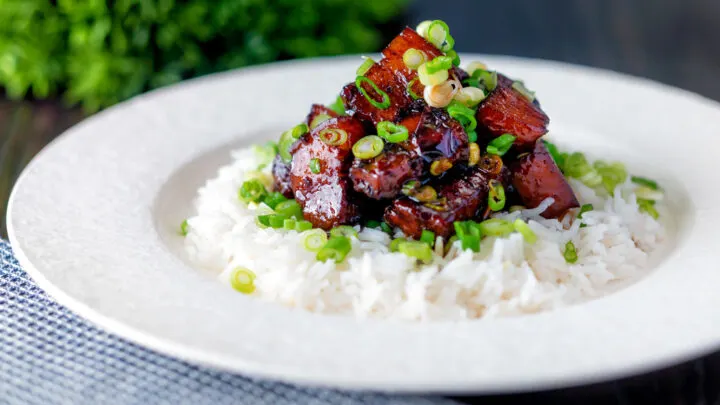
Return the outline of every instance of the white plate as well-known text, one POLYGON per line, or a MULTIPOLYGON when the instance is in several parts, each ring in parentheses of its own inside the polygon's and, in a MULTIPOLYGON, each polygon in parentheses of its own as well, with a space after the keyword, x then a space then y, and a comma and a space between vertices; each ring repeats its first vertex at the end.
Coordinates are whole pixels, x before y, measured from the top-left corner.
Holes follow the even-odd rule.
POLYGON ((544 61, 465 55, 465 60, 478 59, 525 82, 536 91, 551 119, 552 138, 566 146, 626 162, 632 172, 659 179, 667 189, 675 223, 671 228, 672 239, 655 259, 656 268, 647 278, 615 294, 581 305, 531 316, 467 322, 418 324, 317 315, 274 305, 241 295, 185 263, 177 225, 191 213, 193 193, 220 166, 230 161, 229 148, 273 136, 304 118, 312 102, 329 102, 353 75, 360 58, 335 58, 282 63, 216 75, 153 92, 103 112, 74 127, 38 155, 21 176, 12 195, 8 216, 10 238, 22 264, 38 283, 63 304, 102 327, 158 351, 228 370, 300 383, 397 391, 494 392, 548 388, 608 379, 659 367, 720 347, 719 191, 720 179, 720 105, 687 92, 614 73, 544 61))

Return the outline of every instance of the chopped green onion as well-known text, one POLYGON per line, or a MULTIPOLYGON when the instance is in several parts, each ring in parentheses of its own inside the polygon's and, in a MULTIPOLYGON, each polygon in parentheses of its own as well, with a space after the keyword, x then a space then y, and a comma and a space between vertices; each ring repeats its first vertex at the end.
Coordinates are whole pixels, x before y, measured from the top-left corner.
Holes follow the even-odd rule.
POLYGON ((502 156, 509 151, 513 144, 516 139, 515 135, 505 133, 492 140, 487 147, 487 152, 495 155, 502 156))
POLYGON ((495 179, 491 179, 488 183, 489 188, 488 201, 488 205, 492 211, 499 211, 503 209, 505 205, 506 200, 505 191, 502 183, 495 179))
POLYGON ((297 125, 291 129, 291 134, 292 138, 297 139, 301 137, 305 134, 309 132, 309 128, 307 124, 303 123, 297 125))
POLYGON ((437 192, 432 186, 426 185, 408 194, 408 197, 419 202, 424 203, 435 201, 438 197, 437 192))
POLYGON ((501 237, 505 236, 513 232, 514 228, 513 224, 509 221, 497 218, 492 218, 486 220, 479 223, 480 230, 483 235, 501 237))
POLYGON ((473 131, 477 126, 477 121, 475 117, 475 111, 463 104, 455 100, 453 100, 447 108, 448 114, 453 118, 459 121, 463 126, 467 132, 473 131))
POLYGON ((292 160, 292 156, 290 153, 290 147, 297 141, 292 135, 292 131, 288 130, 288 131, 283 132, 278 143, 278 151, 281 157, 285 163, 290 163, 292 160))
POLYGON ((527 89, 523 82, 521 81, 514 81, 511 87, 532 103, 535 99, 535 93, 527 89))
POLYGON ((295 230, 296 224, 297 224, 297 220, 294 218, 288 218, 284 220, 283 225, 283 229, 290 230, 295 230))
POLYGON ((564 163, 564 171, 566 175, 577 179, 587 186, 592 188, 601 184, 603 180, 601 175, 591 166, 583 154, 579 152, 575 152, 566 156, 564 163))
POLYGON ((448 70, 452 68, 452 59, 447 56, 438 56, 432 60, 425 63, 426 70, 428 74, 433 74, 439 71, 444 70, 448 70))
POLYGON ((452 35, 448 34, 445 41, 441 47, 440 48, 441 51, 447 53, 451 52, 453 50, 455 43, 454 37, 452 35))
POLYGON ((250 270, 246 268, 241 267, 237 267, 231 272, 230 277, 230 283, 232 287, 237 291, 246 294, 250 294, 254 292, 256 288, 254 282, 256 278, 255 273, 250 270))
POLYGON ((306 220, 298 220, 296 224, 295 229, 296 231, 301 232, 306 231, 312 229, 312 223, 306 220))
POLYGON ((372 80, 364 76, 356 76, 355 84, 358 89, 367 100, 371 104, 375 107, 379 109, 386 109, 391 106, 391 101, 389 95, 385 92, 380 89, 372 80), (370 96, 367 91, 362 85, 363 83, 367 83, 371 86, 373 90, 381 99, 381 101, 377 101, 370 96))
POLYGON ((280 203, 288 200, 282 193, 276 192, 272 192, 267 195, 262 201, 262 202, 274 210, 276 206, 280 203))
POLYGON ((381 154, 384 147, 384 143, 383 139, 378 136, 374 135, 370 135, 362 138, 357 141, 352 147, 352 151, 355 156, 360 159, 371 159, 381 154))
POLYGON ((658 190, 659 186, 657 182, 653 181, 653 180, 642 177, 636 176, 631 176, 631 181, 636 184, 649 188, 653 190, 658 190))
POLYGON ((298 219, 302 219, 303 217, 302 212, 302 208, 299 203, 295 200, 287 200, 276 205, 275 212, 280 215, 287 217, 294 217, 298 219))
POLYGON ((438 176, 445 172, 453 167, 452 163, 449 159, 445 158, 441 158, 431 163, 429 173, 434 176, 438 176))
POLYGON ((415 180, 410 180, 403 184, 401 191, 404 195, 410 196, 414 194, 418 190, 421 183, 419 181, 415 180))
POLYGON ((338 146, 343 144, 348 140, 348 135, 346 131, 338 128, 325 128, 318 133, 319 138, 325 143, 331 146, 338 146))
POLYGON ((318 158, 314 158, 309 161, 309 167, 310 171, 314 174, 318 174, 321 170, 321 166, 320 161, 318 158))
MULTIPOLYGON (((587 212, 592 211, 594 208, 592 204, 585 204, 581 206, 581 207, 578 214, 578 219, 581 219, 584 213, 587 212)), ((583 228, 587 226, 585 223, 581 223, 579 227, 583 228)))
POLYGON ((480 76, 480 80, 483 85, 487 91, 493 91, 497 87, 498 81, 498 76, 496 71, 489 72, 485 71, 480 76))
POLYGON ((332 260, 338 263, 342 262, 350 251, 352 246, 349 238, 342 236, 331 236, 327 242, 318 252, 316 256, 316 260, 324 262, 328 260, 332 260))
POLYGON ((482 234, 479 225, 473 221, 457 221, 453 223, 456 232, 456 235, 460 241, 463 249, 469 249, 475 252, 480 252, 480 241, 482 234))
POLYGON ((338 96, 334 102, 327 107, 331 109, 331 110, 335 112, 339 115, 345 115, 345 109, 343 100, 341 96, 338 96))
POLYGON ((183 236, 187 236, 189 229, 189 227, 187 219, 183 221, 180 226, 180 234, 183 236))
POLYGON ((565 246, 565 251, 564 249, 563 255, 567 263, 568 263, 572 264, 577 262, 578 258, 576 248, 573 242, 572 241, 568 241, 565 246))
POLYGON ((398 238, 392 240, 389 246, 389 250, 392 252, 398 252, 400 244, 401 244, 407 241, 406 239, 402 238, 398 238))
POLYGON ((638 207, 640 212, 646 213, 655 219, 659 219, 659 213, 655 206, 655 201, 651 200, 641 199, 637 200, 638 207))
POLYGON ((469 63, 465 69, 468 74, 472 76, 477 70, 486 71, 488 70, 487 65, 481 62, 477 61, 474 61, 469 63))
POLYGON ((270 214, 268 217, 268 226, 274 229, 284 228, 284 222, 288 217, 288 216, 280 214, 270 214))
POLYGON ((596 161, 593 166, 602 178, 602 183, 607 191, 610 193, 614 192, 615 188, 626 181, 628 176, 626 169, 622 163, 616 162, 608 164, 602 161, 596 161))
POLYGON ((409 131, 405 126, 401 125, 388 121, 382 121, 377 124, 376 130, 379 136, 383 138, 387 141, 391 143, 398 143, 403 142, 407 140, 409 136, 409 131))
POLYGON ((407 89, 406 87, 407 92, 411 97, 413 100, 417 100, 422 98, 423 97, 419 95, 414 92, 413 87, 418 80, 419 80, 419 77, 414 77, 407 85, 407 89))
POLYGON ((459 66, 461 63, 460 57, 454 49, 452 49, 447 52, 446 51, 446 55, 452 59, 452 62, 453 66, 459 66))
POLYGON ((429 28, 432 23, 432 21, 430 20, 426 20, 422 22, 416 27, 416 32, 421 36, 425 38, 427 38, 429 28))
POLYGON ((270 141, 263 145, 253 145, 253 151, 259 161, 258 170, 262 169, 272 162, 278 152, 278 147, 274 142, 270 141))
POLYGON ((440 70, 432 74, 428 72, 427 67, 427 63, 423 63, 418 69, 418 77, 421 83, 426 86, 438 85, 444 82, 449 79, 449 74, 447 70, 440 70))
POLYGON ((376 220, 368 220, 366 223, 365 227, 370 228, 377 228, 381 226, 381 222, 376 220))
POLYGON ((382 222, 381 226, 381 230, 386 233, 391 234, 393 233, 393 230, 391 226, 385 222, 382 222))
POLYGON ((330 233, 331 236, 338 236, 353 237, 357 239, 359 238, 359 235, 357 231, 352 226, 342 225, 337 227, 336 227, 331 230, 330 233))
POLYGON ((418 68, 419 66, 427 61, 427 56, 424 52, 414 48, 410 48, 404 52, 403 57, 403 61, 405 65, 408 69, 414 70, 418 68))
POLYGON ((362 64, 357 68, 356 73, 357 76, 364 76, 371 67, 376 63, 372 58, 363 56, 364 60, 362 64))
POLYGON ((521 234, 526 242, 530 244, 534 244, 537 240, 537 236, 534 232, 526 222, 519 218, 513 222, 513 226, 515 230, 521 234))
POLYGON ((268 214, 264 215, 260 215, 256 218, 258 224, 263 226, 264 227, 269 227, 270 225, 270 216, 275 214, 268 214))
POLYGON ((332 118, 329 114, 320 113, 315 116, 310 123, 309 128, 313 129, 317 127, 322 123, 332 118))
POLYGON ((640 186, 635 189, 636 198, 648 200, 659 201, 664 199, 664 194, 662 191, 644 186, 640 186))
POLYGON ((467 131, 468 138, 468 142, 472 143, 473 142, 477 142, 478 137, 476 131, 469 131, 468 133, 467 131))
POLYGON ((425 263, 429 263, 432 262, 433 254, 432 248, 427 244, 423 242, 419 241, 404 241, 397 246, 398 251, 406 255, 417 259, 425 263))
POLYGON ((305 249, 311 252, 317 252, 324 247, 328 240, 327 234, 324 230, 320 229, 312 229, 314 230, 309 230, 303 233, 303 245, 305 249))
POLYGON ((267 194, 265 187, 258 179, 252 179, 244 182, 241 186, 238 192, 238 198, 242 201, 246 203, 254 202, 256 203, 262 201, 267 194))
POLYGON ((546 140, 542 140, 546 148, 560 170, 564 172, 565 160, 566 156, 562 154, 556 146, 556 145, 546 140))
POLYGON ((474 142, 472 142, 468 144, 469 154, 468 165, 472 167, 473 166, 477 165, 481 157, 480 148, 478 144, 474 142))
POLYGON ((441 49, 446 42, 449 36, 449 27, 444 21, 440 20, 435 20, 430 23, 427 29, 426 39, 436 47, 436 48, 441 49))
POLYGON ((464 87, 456 93, 454 99, 457 101, 470 108, 474 108, 485 98, 485 94, 482 89, 475 87, 464 87))
POLYGON ((420 241, 427 244, 431 247, 433 247, 435 242, 435 233, 429 230, 423 230, 421 234, 420 241))

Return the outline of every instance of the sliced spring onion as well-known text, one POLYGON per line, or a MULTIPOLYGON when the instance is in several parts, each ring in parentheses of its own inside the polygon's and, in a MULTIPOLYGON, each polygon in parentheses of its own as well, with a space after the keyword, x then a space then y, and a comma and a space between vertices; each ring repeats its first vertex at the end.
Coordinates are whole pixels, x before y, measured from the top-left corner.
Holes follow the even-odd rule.
POLYGON ((305 134, 309 132, 309 128, 307 124, 303 123, 297 125, 291 129, 291 134, 292 138, 297 139, 301 137, 305 134))
POLYGON ((487 65, 481 62, 477 61, 473 61, 468 64, 465 70, 468 74, 472 76, 477 70, 486 71, 488 70, 487 65))
POLYGON ((567 176, 575 178, 581 181, 582 183, 591 188, 596 187, 602 183, 602 177, 589 163, 583 154, 579 152, 570 153, 565 159, 564 164, 564 172, 567 176))
POLYGON ((480 152, 480 148, 478 144, 474 142, 470 142, 472 143, 469 143, 469 158, 468 165, 470 166, 474 166, 479 162, 481 154, 480 152))
POLYGON ((425 263, 429 263, 432 262, 433 254, 432 248, 424 242, 420 241, 412 241, 408 240, 401 243, 397 246, 398 251, 408 256, 419 260, 425 263))
MULTIPOLYGON (((439 49, 443 48, 449 36, 449 27, 444 21, 440 20, 433 20, 427 29, 426 39, 436 47, 439 49)), ((446 50, 453 49, 451 48, 446 50)))
POLYGON ((374 135, 370 135, 362 138, 357 141, 352 147, 352 151, 355 156, 360 159, 371 159, 381 154, 384 147, 384 143, 383 139, 378 136, 374 135))
POLYGON ((350 239, 343 236, 331 236, 323 247, 317 252, 316 259, 323 262, 330 260, 332 260, 338 263, 342 262, 350 251, 352 247, 350 239))
POLYGON ((563 255, 567 263, 568 263, 572 264, 577 262, 578 258, 578 257, 575 245, 572 241, 568 241, 565 246, 565 251, 564 249, 563 255))
POLYGON ((664 199, 664 195, 663 191, 644 186, 640 186, 635 189, 636 198, 648 200, 659 201, 664 199))
POLYGON ((419 95, 414 92, 413 87, 416 84, 419 79, 419 77, 414 77, 407 85, 407 86, 406 90, 413 100, 417 100, 422 98, 423 97, 419 95))
POLYGON ((493 90, 497 87, 498 81, 498 76, 496 71, 489 72, 485 71, 480 76, 480 81, 488 92, 493 90))
POLYGON ((519 218, 513 222, 513 226, 516 231, 520 233, 528 244, 534 244, 537 240, 537 236, 535 233, 525 221, 519 218))
POLYGON ((457 101, 470 108, 474 108, 485 98, 485 94, 482 89, 475 87, 464 87, 456 93, 454 99, 457 101))
POLYGON ((341 96, 338 96, 334 102, 327 107, 339 115, 345 115, 345 108, 343 100, 341 96))
POLYGON ((277 214, 282 215, 286 217, 293 217, 299 219, 303 219, 302 212, 302 208, 296 200, 292 199, 278 203, 274 210, 277 214))
POLYGON ((424 206, 433 210, 442 212, 447 211, 448 208, 447 203, 447 199, 446 197, 442 197, 435 200, 423 203, 424 206))
POLYGON ((304 232, 302 241, 305 249, 311 252, 317 252, 324 247, 328 240, 327 234, 324 230, 320 229, 312 229, 304 232))
POLYGON ((321 166, 320 161, 318 158, 314 158, 310 160, 308 165, 310 170, 313 174, 319 174, 321 170, 321 166))
POLYGON ((267 194, 265 187, 258 179, 252 179, 244 182, 241 186, 238 192, 238 198, 242 201, 246 203, 254 202, 256 203, 262 201, 267 194))
POLYGON ((560 170, 564 172, 565 157, 559 150, 556 145, 546 140, 542 140, 546 148, 560 170))
POLYGON ((401 191, 404 195, 410 196, 416 193, 420 186, 420 182, 416 180, 410 180, 403 184, 401 191))
POLYGON ((514 227, 512 223, 506 220, 501 219, 497 218, 492 218, 483 221, 479 223, 480 230, 483 235, 501 237, 508 235, 514 231, 514 227))
POLYGON ((265 196, 262 202, 274 210, 277 205, 282 202, 289 200, 279 192, 272 192, 265 196))
POLYGON ((288 218, 283 221, 283 229, 288 230, 295 230, 295 228, 297 224, 297 220, 294 218, 288 218))
POLYGON ((408 69, 414 70, 418 68, 423 63, 427 62, 427 56, 424 52, 414 48, 410 48, 404 52, 403 57, 403 61, 405 65, 408 69))
POLYGON ((428 72, 427 67, 427 63, 423 63, 418 69, 418 77, 421 83, 426 86, 431 86, 440 84, 444 82, 449 79, 449 74, 447 70, 440 70, 432 74, 428 72))
POLYGON ((416 28, 416 32, 421 36, 425 38, 427 37, 428 31, 429 28, 433 21, 429 20, 425 20, 418 24, 416 28))
POLYGON ((278 143, 278 152, 282 159, 286 163, 290 163, 292 160, 292 156, 290 153, 290 147, 297 141, 292 135, 292 131, 289 130, 282 133, 278 143))
POLYGON ((438 195, 435 189, 428 185, 420 187, 416 192, 408 196, 411 198, 419 202, 425 203, 430 202, 437 200, 438 195))
POLYGON ((476 131, 469 131, 468 133, 467 131, 468 138, 468 142, 477 142, 478 137, 476 131))
POLYGON ((489 188, 488 201, 488 205, 492 211, 499 211, 503 209, 505 205, 506 199, 504 187, 500 181, 492 179, 488 183, 489 188))
POLYGON ((256 278, 255 273, 248 269, 243 267, 237 267, 231 272, 230 277, 230 283, 232 287, 237 291, 246 294, 250 294, 254 292, 256 288, 254 282, 256 278))
POLYGON ((640 212, 646 213, 655 219, 659 219, 659 213, 655 206, 655 201, 651 200, 639 199, 637 201, 638 207, 640 212))
POLYGON ((269 226, 274 229, 279 229, 284 227, 284 221, 289 218, 285 215, 279 214, 270 214, 268 217, 268 226, 269 226))
POLYGON ((377 124, 376 130, 379 136, 383 138, 387 141, 391 143, 396 143, 403 142, 407 140, 409 136, 409 131, 405 126, 401 125, 388 121, 382 121, 377 124))
POLYGON ((332 229, 330 232, 330 236, 344 236, 349 238, 352 237, 358 239, 359 237, 358 231, 353 228, 355 227, 345 225, 341 225, 332 229))
POLYGON ((331 146, 338 146, 343 144, 347 141, 348 135, 346 131, 342 129, 336 128, 325 128, 318 133, 319 138, 325 143, 331 146))
POLYGON ((296 222, 295 230, 299 232, 303 232, 312 229, 312 223, 306 220, 300 220, 296 222))
POLYGON ((441 51, 447 53, 451 52, 453 50, 455 43, 454 37, 452 35, 448 34, 445 41, 440 48, 441 51))
POLYGON ((317 114, 312 120, 310 123, 309 128, 313 129, 317 127, 322 123, 332 118, 331 116, 327 114, 321 113, 322 114, 317 114))
POLYGON ((475 117, 475 110, 474 110, 459 102, 454 99, 447 108, 448 114, 453 118, 459 121, 463 126, 467 132, 473 131, 477 126, 477 121, 475 117))
POLYGON ((439 56, 425 63, 425 67, 428 74, 433 74, 439 71, 444 70, 446 71, 452 68, 452 58, 445 56, 439 56))
POLYGON ((180 234, 183 236, 187 236, 189 229, 189 227, 187 219, 183 221, 180 226, 180 234))
POLYGON ((402 238, 398 238, 392 240, 389 246, 389 250, 392 252, 398 252, 400 244, 401 244, 407 241, 406 239, 402 238))
POLYGON ((429 230, 423 230, 421 234, 420 241, 427 244, 431 247, 433 247, 435 242, 435 233, 429 230))
POLYGON ((623 183, 627 180, 628 174, 623 164, 618 162, 615 162, 608 164, 602 161, 596 161, 593 166, 600 175, 602 179, 602 183, 606 190, 607 191, 612 194, 617 186, 623 183))
POLYGON ((372 80, 364 76, 357 76, 355 81, 355 85, 369 103, 375 107, 379 109, 386 109, 391 106, 391 101, 389 95, 385 92, 380 89, 372 80), (368 83, 372 88, 372 90, 382 99, 379 101, 376 100, 368 94, 367 90, 363 87, 363 83, 368 83))
POLYGON ((529 101, 532 102, 535 100, 535 93, 527 88, 522 81, 514 81, 511 87, 519 93, 529 101))
POLYGON ((392 227, 388 224, 386 222, 382 222, 381 225, 381 230, 386 233, 392 235, 393 231, 392 227))
POLYGON ((500 174, 504 165, 502 158, 500 156, 489 154, 480 155, 481 157, 477 165, 487 172, 495 175, 500 174))
POLYGON ((497 137, 490 142, 487 147, 487 152, 495 155, 502 156, 509 151, 513 144, 516 139, 514 135, 506 133, 497 137))
POLYGON ((370 228, 378 228, 381 226, 381 222, 376 220, 368 220, 366 223, 365 227, 370 228))
POLYGON ((269 164, 271 164, 278 152, 278 146, 274 142, 270 141, 263 145, 253 145, 253 151, 258 161, 259 161, 258 170, 261 170, 269 164))
POLYGON ((657 182, 647 178, 636 176, 632 176, 631 181, 636 184, 642 186, 649 188, 653 190, 657 190, 660 188, 657 182))
MULTIPOLYGON (((584 213, 588 212, 593 210, 594 208, 592 204, 583 204, 580 209, 578 215, 577 219, 582 219, 584 213)), ((585 223, 581 223, 579 227, 583 228, 587 226, 585 223)))
POLYGON ((453 49, 452 49, 448 51, 447 50, 446 55, 452 59, 452 65, 458 67, 456 66, 460 66, 461 62, 460 58, 457 52, 453 49))
POLYGON ((479 224, 473 221, 457 221, 453 223, 456 233, 457 238, 461 241, 461 245, 463 249, 469 249, 475 252, 480 252, 480 241, 482 234, 480 230, 479 224))
POLYGON ((445 172, 453 167, 452 163, 449 159, 445 158, 441 158, 432 162, 430 166, 430 174, 434 176, 438 176, 445 172))
POLYGON ((371 67, 376 63, 372 58, 363 56, 364 62, 357 68, 356 73, 357 76, 364 76, 371 67))

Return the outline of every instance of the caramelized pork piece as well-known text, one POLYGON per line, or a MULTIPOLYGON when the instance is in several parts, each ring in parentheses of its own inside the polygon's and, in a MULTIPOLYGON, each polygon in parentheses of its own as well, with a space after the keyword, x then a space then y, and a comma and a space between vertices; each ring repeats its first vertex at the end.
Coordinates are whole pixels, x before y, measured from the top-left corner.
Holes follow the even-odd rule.
POLYGON ((384 199, 396 197, 401 194, 403 184, 410 180, 419 178, 423 173, 423 159, 415 153, 396 148, 390 148, 386 152, 370 160, 364 160, 356 159, 350 171, 350 176, 355 190, 373 199, 384 199))
POLYGON ((291 185, 295 198, 302 207, 304 217, 316 227, 328 230, 342 224, 350 224, 358 221, 360 212, 356 203, 351 200, 350 195, 352 191, 348 176, 353 156, 351 151, 352 145, 365 135, 362 124, 354 118, 342 116, 325 121, 294 144, 290 151, 293 156, 290 172, 291 185), (312 173, 310 161, 317 158, 320 168, 319 173, 312 173))
POLYGON ((305 123, 311 128, 318 125, 322 121, 318 122, 315 122, 318 117, 322 115, 332 118, 339 116, 336 112, 323 105, 319 104, 312 104, 311 110, 306 119, 305 123))
POLYGON ((454 164, 460 161, 468 160, 468 140, 467 135, 462 125, 456 120, 451 118, 445 109, 427 107, 420 117, 416 130, 413 137, 419 148, 425 156, 432 160, 438 157, 444 157, 450 160, 454 164))
POLYGON ((536 207, 544 200, 549 197, 554 197, 554 203, 541 215, 547 218, 555 218, 561 216, 570 208, 579 207, 578 201, 573 191, 542 142, 538 141, 531 153, 520 155, 515 163, 511 167, 513 185, 525 205, 530 208, 536 207))
POLYGON ((492 178, 502 182, 507 171, 503 166, 500 158, 484 157, 479 165, 461 172, 458 176, 439 188, 437 201, 423 204, 408 198, 398 199, 386 210, 384 218, 390 225, 400 228, 405 235, 418 239, 424 229, 433 231, 436 235, 446 238, 454 233, 453 222, 466 220, 484 215, 487 204, 489 188, 488 183, 492 178))
POLYGON ((290 165, 284 162, 279 154, 274 159, 272 168, 273 180, 273 190, 281 193, 288 198, 293 198, 293 194, 290 177, 290 165))
POLYGON ((409 106, 413 101, 407 92, 405 81, 396 75, 389 59, 382 59, 371 67, 364 76, 367 80, 360 84, 365 93, 373 100, 380 105, 390 103, 384 108, 372 104, 357 86, 355 82, 348 84, 342 89, 341 96, 346 109, 354 117, 373 126, 382 121, 396 121, 403 109, 409 106), (375 84, 382 93, 378 93, 369 81, 375 84))
POLYGON ((517 137, 515 145, 521 148, 531 148, 538 139, 547 132, 547 126, 550 120, 537 103, 531 102, 512 87, 512 80, 502 75, 498 75, 498 85, 479 106, 476 116, 478 123, 477 135, 491 139, 505 133, 509 133, 517 137))
MULTIPOLYGON (((431 60, 438 56, 444 55, 441 51, 421 36, 413 29, 406 27, 398 36, 394 38, 382 52, 388 63, 388 67, 398 75, 403 78, 405 83, 408 83, 417 77, 417 71, 407 68, 403 60, 403 56, 406 51, 410 49, 415 49, 423 52, 426 56, 426 60, 431 60)), ((423 86, 420 89, 422 94, 423 86)))

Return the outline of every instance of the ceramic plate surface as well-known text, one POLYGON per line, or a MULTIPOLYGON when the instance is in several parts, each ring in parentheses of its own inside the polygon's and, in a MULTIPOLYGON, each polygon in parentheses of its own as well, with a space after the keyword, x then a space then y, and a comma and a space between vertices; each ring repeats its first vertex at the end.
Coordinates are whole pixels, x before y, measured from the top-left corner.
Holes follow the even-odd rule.
POLYGON ((279 136, 280 132, 302 120, 313 102, 330 103, 343 85, 353 77, 360 58, 334 58, 274 64, 211 76, 146 94, 91 117, 70 130, 41 152, 24 171, 12 194, 8 216, 10 238, 22 264, 38 283, 60 302, 100 326, 132 341, 191 361, 247 374, 295 382, 346 388, 420 392, 502 392, 558 387, 609 379, 668 365, 720 347, 720 221, 720 105, 699 96, 655 83, 608 72, 550 62, 465 54, 463 60, 481 60, 509 75, 522 79, 537 93, 551 119, 551 137, 561 145, 599 157, 624 161, 631 172, 660 180, 667 191, 672 217, 668 224, 671 238, 652 259, 655 268, 646 278, 615 294, 583 304, 531 316, 463 322, 408 323, 312 314, 267 303, 234 292, 210 275, 192 267, 184 257, 177 225, 191 213, 195 190, 221 166, 230 162, 230 149, 279 136))

